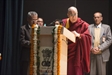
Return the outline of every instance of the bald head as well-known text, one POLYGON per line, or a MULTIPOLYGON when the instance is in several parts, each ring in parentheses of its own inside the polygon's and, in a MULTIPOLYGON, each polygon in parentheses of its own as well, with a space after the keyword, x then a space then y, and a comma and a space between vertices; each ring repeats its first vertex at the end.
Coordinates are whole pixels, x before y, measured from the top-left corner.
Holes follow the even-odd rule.
POLYGON ((77 13, 78 13, 78 11, 76 7, 72 6, 68 8, 68 12, 73 11, 77 13))
POLYGON ((68 17, 72 23, 76 22, 78 18, 78 11, 76 7, 72 6, 68 8, 68 14, 67 12, 68 17))
POLYGON ((72 6, 68 8, 68 15, 75 16, 73 15, 78 15, 78 11, 76 7, 72 6))
POLYGON ((100 12, 96 12, 95 11, 94 16, 98 14, 101 18, 102 17, 102 13, 100 12))

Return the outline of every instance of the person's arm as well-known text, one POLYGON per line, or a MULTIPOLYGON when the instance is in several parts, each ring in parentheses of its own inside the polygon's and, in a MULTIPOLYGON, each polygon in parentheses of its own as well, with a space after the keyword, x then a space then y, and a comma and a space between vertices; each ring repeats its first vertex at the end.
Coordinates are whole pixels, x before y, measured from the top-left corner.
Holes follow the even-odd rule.
POLYGON ((79 45, 82 47, 80 47, 82 51, 83 62, 84 70, 85 72, 89 72, 90 70, 89 66, 90 68, 90 63, 89 65, 90 61, 90 57, 91 43, 91 37, 88 27, 89 25, 86 23, 85 23, 81 26, 84 26, 82 28, 84 29, 81 29, 82 31, 80 34, 81 39, 77 39, 77 42, 81 44, 79 45))
POLYGON ((26 40, 25 37, 27 37, 25 33, 25 28, 22 28, 21 26, 20 35, 20 44, 24 47, 30 48, 30 43, 31 45, 30 40, 26 40))
POLYGON ((101 51, 106 50, 104 49, 108 49, 112 42, 112 38, 110 26, 109 25, 106 31, 106 37, 104 38, 106 38, 105 42, 100 45, 99 48, 101 51))
POLYGON ((81 38, 80 34, 75 31, 72 31, 73 34, 80 39, 81 39, 81 38))

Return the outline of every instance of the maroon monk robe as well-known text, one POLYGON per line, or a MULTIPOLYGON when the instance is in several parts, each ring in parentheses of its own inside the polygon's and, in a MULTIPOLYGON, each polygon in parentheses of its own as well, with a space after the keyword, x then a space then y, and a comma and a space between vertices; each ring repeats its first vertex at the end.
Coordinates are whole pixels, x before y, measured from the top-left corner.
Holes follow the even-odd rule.
MULTIPOLYGON (((74 30, 80 34, 81 38, 76 38, 76 43, 73 43, 73 42, 69 40, 68 43, 68 62, 67 71, 67 75, 83 75, 84 72, 88 73, 90 70, 90 53, 91 41, 91 37, 89 32, 88 27, 89 24, 85 22, 79 18, 78 19, 75 23, 71 23, 69 20, 69 26, 68 30, 73 31, 74 31, 74 30)), ((67 19, 63 19, 64 26, 66 25, 67 19)))

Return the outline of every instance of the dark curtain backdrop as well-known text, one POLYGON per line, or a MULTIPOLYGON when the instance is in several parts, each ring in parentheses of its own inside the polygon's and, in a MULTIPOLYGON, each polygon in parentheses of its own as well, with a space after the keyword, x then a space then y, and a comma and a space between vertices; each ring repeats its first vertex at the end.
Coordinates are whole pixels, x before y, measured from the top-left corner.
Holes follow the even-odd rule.
POLYGON ((23 0, 0 0, 0 51, 2 54, 2 61, 0 61, 1 65, 0 64, 1 68, 1 75, 19 75, 19 52, 20 54, 19 47, 19 38, 20 26, 22 25, 23 15, 23 0))
MULTIPOLYGON (((110 59, 107 66, 108 68, 107 69, 107 73, 108 71, 107 75, 112 75, 112 44, 110 47, 110 59)), ((109 0, 109 24, 111 27, 111 31, 112 29, 112 4, 111 0, 109 0)))
POLYGON ((24 0, 24 7, 23 16, 24 14, 23 19, 23 24, 26 24, 27 22, 26 17, 27 19, 27 13, 30 11, 36 11, 38 14, 40 18, 41 16, 44 20, 44 22, 47 26, 56 19, 62 19, 67 17, 67 11, 68 7, 73 6, 77 5, 76 4, 76 0, 24 0))

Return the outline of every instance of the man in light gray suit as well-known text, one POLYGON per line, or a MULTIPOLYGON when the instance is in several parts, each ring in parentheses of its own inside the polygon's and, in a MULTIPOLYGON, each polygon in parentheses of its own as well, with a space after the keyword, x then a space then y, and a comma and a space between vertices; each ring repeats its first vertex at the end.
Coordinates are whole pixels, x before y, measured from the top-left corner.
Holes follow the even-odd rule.
POLYGON ((94 21, 95 23, 90 25, 89 28, 90 33, 92 38, 91 55, 90 54, 91 58, 90 56, 91 60, 91 66, 90 70, 91 68, 90 72, 90 75, 106 75, 106 62, 109 61, 110 54, 109 49, 110 44, 111 46, 112 39, 110 26, 106 24, 102 24, 103 16, 102 18, 102 13, 98 12, 97 12, 95 13, 94 14, 94 21))

